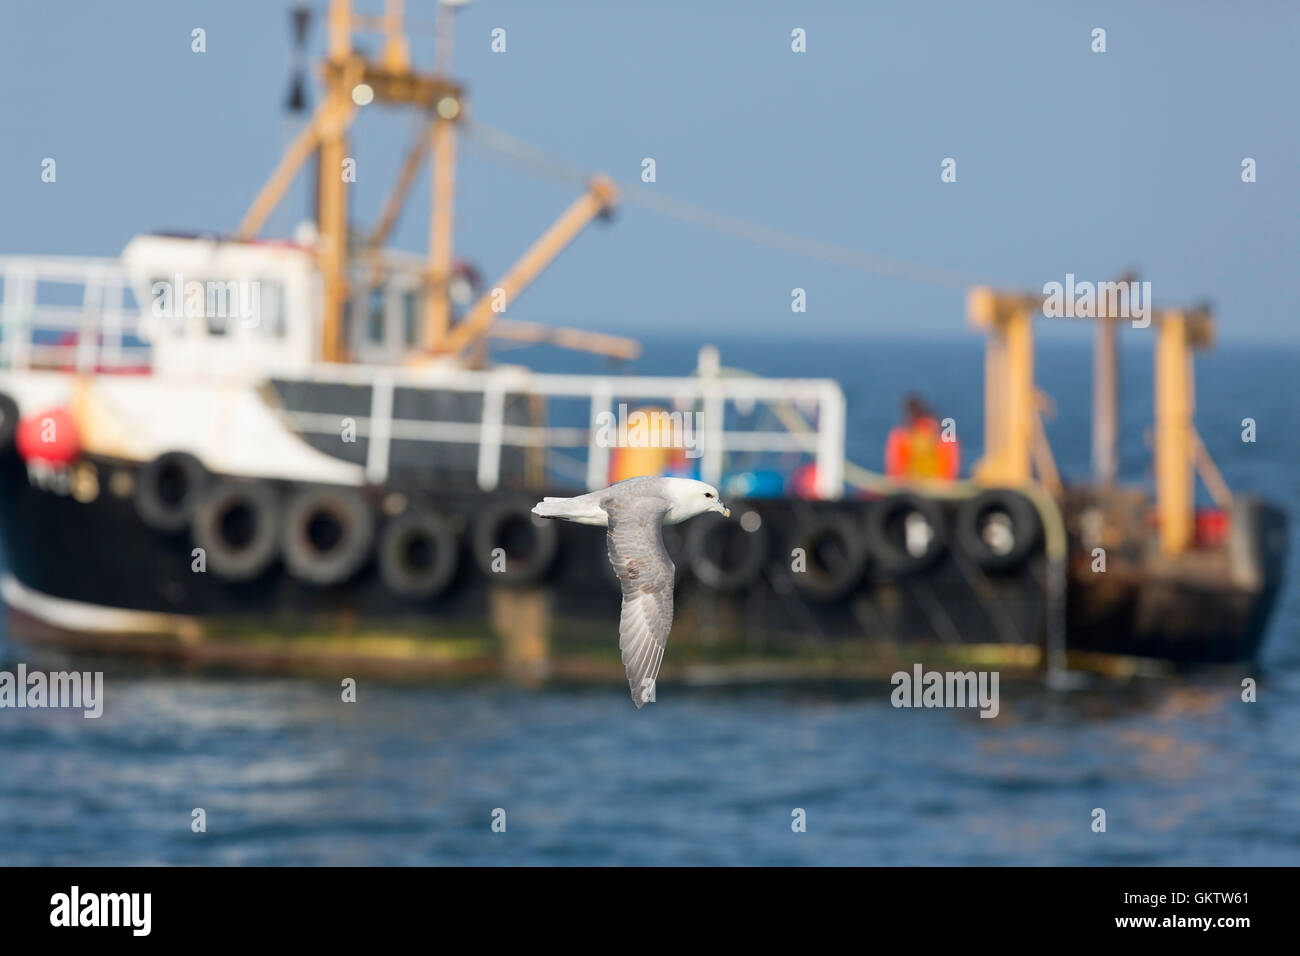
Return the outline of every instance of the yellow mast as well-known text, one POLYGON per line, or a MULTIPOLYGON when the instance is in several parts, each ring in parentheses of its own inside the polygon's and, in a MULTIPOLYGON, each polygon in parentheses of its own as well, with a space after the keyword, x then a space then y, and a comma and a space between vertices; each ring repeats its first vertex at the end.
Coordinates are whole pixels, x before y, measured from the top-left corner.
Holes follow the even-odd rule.
POLYGON ((1037 401, 1034 380, 1034 345, 1031 304, 1020 296, 1001 295, 981 286, 972 290, 968 298, 968 313, 971 323, 987 333, 985 415, 985 455, 975 468, 975 478, 982 483, 1017 487, 1030 481, 1037 401))
POLYGON ((1160 550, 1164 555, 1178 555, 1192 542, 1194 490, 1192 426, 1191 364, 1185 319, 1180 312, 1166 314, 1158 326, 1155 356, 1155 467, 1160 550))
POLYGON ((1177 310, 1163 310, 1154 317, 1158 324, 1155 354, 1155 468, 1160 551, 1167 556, 1177 556, 1191 546, 1194 537, 1195 475, 1198 463, 1216 501, 1221 499, 1226 488, 1194 428, 1194 387, 1193 364, 1194 349, 1208 345, 1213 335, 1212 321, 1204 311, 1188 313, 1177 310))
POLYGON ((353 57, 350 0, 334 0, 330 7, 326 97, 323 106, 319 160, 318 256, 324 294, 321 331, 321 359, 328 362, 347 361, 343 319, 349 292, 347 272, 348 256, 348 197, 344 175, 344 163, 347 157, 346 131, 355 111, 352 90, 361 71, 353 57))
MULTIPOLYGON (((449 290, 453 256, 454 193, 455 183, 455 122, 460 113, 460 104, 454 100, 439 103, 430 133, 431 203, 428 274, 425 307, 425 349, 430 352, 440 352, 450 331, 451 313, 449 290)), ((439 6, 438 12, 435 68, 439 76, 449 73, 452 47, 452 21, 454 8, 444 3, 439 6)))
MULTIPOLYGON (((1230 494, 1194 430, 1193 349, 1210 344, 1214 323, 1208 312, 1152 309, 1151 319, 1156 333, 1154 385, 1155 399, 1154 454, 1160 553, 1173 558, 1190 548, 1194 534, 1195 476, 1198 465, 1216 500, 1230 500, 1230 494)), ((968 295, 968 314, 972 324, 988 333, 985 387, 985 455, 975 466, 975 480, 985 485, 1020 486, 1032 480, 1035 443, 1046 443, 1037 419, 1038 394, 1034 385, 1033 318, 1042 311, 1043 295, 1032 293, 1002 292, 979 286, 968 295)), ((1102 445, 1094 449, 1095 461, 1113 460, 1115 417, 1114 323, 1118 320, 1102 307, 1097 317, 1110 340, 1101 343, 1100 375, 1095 387, 1094 410, 1107 418, 1093 438, 1102 445)), ((1102 482, 1113 476, 1112 463, 1098 472, 1102 482)), ((1136 281, 1128 275, 1120 281, 1136 281)))
MULTIPOLYGON (((383 269, 382 250, 415 179, 425 152, 430 153, 431 202, 421 345, 425 355, 463 355, 483 345, 504 300, 510 302, 597 216, 606 213, 618 199, 617 189, 604 177, 596 177, 582 195, 471 310, 465 321, 453 328, 449 292, 452 271, 457 125, 465 120, 464 89, 449 78, 453 13, 460 0, 443 0, 438 9, 435 72, 423 73, 412 69, 402 0, 386 0, 383 16, 356 15, 351 0, 331 0, 328 15, 328 52, 320 70, 326 95, 307 125, 283 157, 241 221, 236 237, 246 240, 256 236, 309 156, 319 154, 317 255, 324 288, 319 354, 324 361, 349 361, 343 320, 351 290, 348 186, 342 165, 348 157, 348 131, 360 106, 371 101, 409 105, 422 110, 429 120, 429 129, 406 158, 374 231, 368 234, 363 254, 368 261, 368 282, 381 281, 383 269), (353 32, 379 33, 386 38, 377 63, 354 49, 353 32)), ((566 330, 554 339, 568 347, 615 355, 628 354, 629 342, 612 337, 566 330)))

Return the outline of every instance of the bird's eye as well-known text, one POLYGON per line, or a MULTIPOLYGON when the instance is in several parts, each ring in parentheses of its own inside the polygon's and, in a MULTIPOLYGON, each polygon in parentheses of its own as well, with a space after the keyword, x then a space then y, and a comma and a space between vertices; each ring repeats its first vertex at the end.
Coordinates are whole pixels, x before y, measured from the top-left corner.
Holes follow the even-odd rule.
POLYGON ((705 497, 710 499, 714 498, 714 497, 713 493, 709 492, 705 492, 705 497))

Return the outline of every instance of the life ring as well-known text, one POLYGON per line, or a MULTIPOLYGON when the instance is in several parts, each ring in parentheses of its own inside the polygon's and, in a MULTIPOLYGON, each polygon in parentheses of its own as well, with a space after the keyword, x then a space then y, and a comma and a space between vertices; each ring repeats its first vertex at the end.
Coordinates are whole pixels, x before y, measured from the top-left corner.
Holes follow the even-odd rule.
POLYGON ((535 518, 531 511, 531 502, 502 501, 485 508, 475 525, 472 538, 474 558, 481 571, 491 579, 510 584, 525 584, 537 581, 550 569, 558 549, 558 532, 552 520, 535 518))
POLYGON ((293 495, 287 506, 283 528, 282 549, 286 566, 296 578, 318 586, 328 586, 344 581, 360 568, 370 554, 374 524, 372 512, 360 495, 346 487, 322 486, 302 489, 293 495))
POLYGON ((800 590, 815 600, 832 601, 850 591, 862 578, 868 558, 867 547, 859 530, 846 519, 834 520, 824 516, 798 526, 793 535, 791 549, 802 549, 804 562, 803 569, 792 574, 793 581, 800 590))
POLYGON ((962 502, 957 511, 954 526, 954 542, 956 547, 986 571, 1004 571, 1018 567, 1027 559, 1037 543, 1042 529, 1041 520, 1032 502, 1022 494, 1004 489, 991 489, 962 502))
POLYGON ((769 533, 760 518, 751 531, 739 521, 711 520, 706 519, 693 522, 686 533, 685 549, 691 573, 704 585, 714 590, 727 592, 740 590, 752 583, 760 576, 769 556, 769 533))
POLYGON ((8 394, 0 393, 0 454, 7 452, 12 449, 20 413, 17 403, 8 394))
POLYGON ((200 461, 189 453, 173 451, 159 455, 140 470, 135 483, 134 502, 137 513, 146 525, 158 531, 177 532, 190 524, 202 496, 210 482, 210 476, 200 461))
POLYGON ((279 553, 279 538, 277 524, 278 497, 269 486, 259 482, 220 482, 205 493, 195 512, 192 529, 195 546, 204 549, 207 566, 220 577, 234 581, 251 580, 265 571, 279 553))
POLYGON ((934 500, 911 493, 899 493, 887 497, 875 503, 868 512, 865 528, 867 549, 881 570, 893 575, 904 575, 916 573, 929 567, 939 560, 945 549, 945 531, 942 511, 934 500), (920 527, 915 522, 925 522, 920 527))
POLYGON ((404 597, 415 599, 428 599, 444 591, 454 577, 458 563, 458 546, 456 537, 444 519, 437 513, 416 509, 404 513, 386 525, 379 539, 377 554, 380 576, 390 590, 404 597))

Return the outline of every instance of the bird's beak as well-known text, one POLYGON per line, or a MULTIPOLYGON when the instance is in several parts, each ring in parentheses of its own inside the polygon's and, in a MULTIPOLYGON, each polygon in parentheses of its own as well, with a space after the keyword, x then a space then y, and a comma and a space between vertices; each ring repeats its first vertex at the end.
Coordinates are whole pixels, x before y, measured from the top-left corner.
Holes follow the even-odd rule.
POLYGON ((722 506, 721 511, 725 518, 730 518, 731 512, 729 508, 722 506))

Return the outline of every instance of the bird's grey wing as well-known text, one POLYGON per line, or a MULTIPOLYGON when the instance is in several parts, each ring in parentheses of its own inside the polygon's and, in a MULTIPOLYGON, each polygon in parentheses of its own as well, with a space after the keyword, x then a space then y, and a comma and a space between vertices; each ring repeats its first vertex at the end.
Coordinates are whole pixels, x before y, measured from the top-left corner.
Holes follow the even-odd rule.
POLYGON ((663 657, 672 622, 675 567, 662 541, 662 522, 671 502, 657 497, 620 498, 613 495, 601 504, 609 516, 607 538, 609 558, 621 583, 623 596, 620 623, 620 647, 634 703, 639 710, 647 700, 654 700, 654 685, 663 657))

